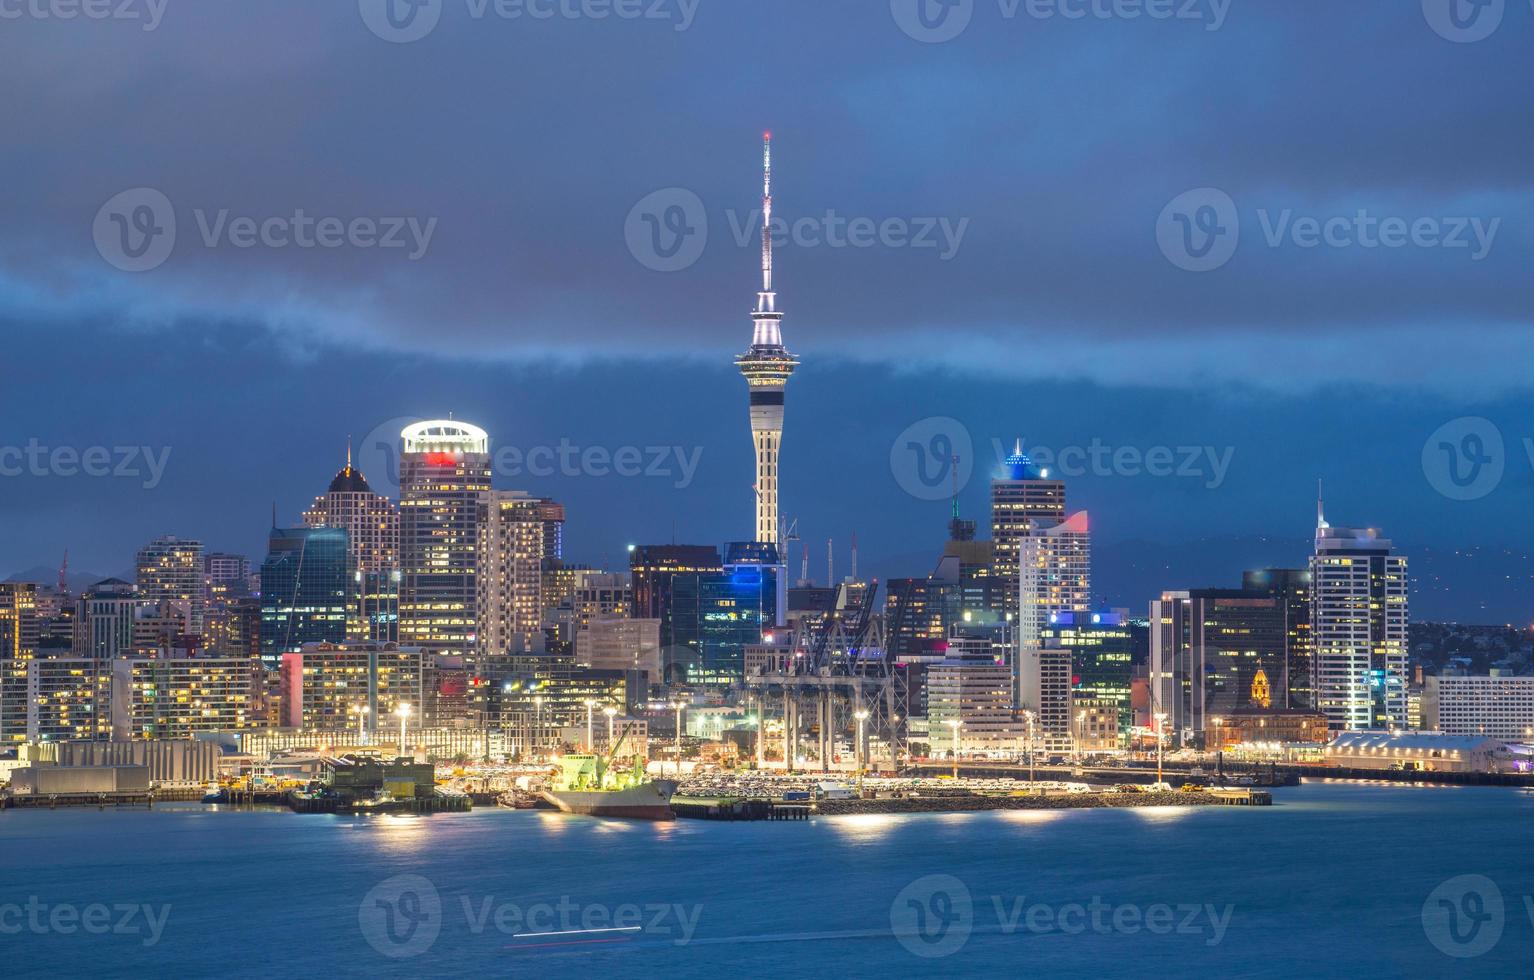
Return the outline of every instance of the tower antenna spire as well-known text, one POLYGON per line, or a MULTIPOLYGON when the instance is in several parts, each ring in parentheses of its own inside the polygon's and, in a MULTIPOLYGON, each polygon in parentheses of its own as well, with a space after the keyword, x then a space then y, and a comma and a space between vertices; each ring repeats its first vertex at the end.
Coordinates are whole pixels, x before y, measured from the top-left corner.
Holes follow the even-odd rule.
POLYGON ((764 171, 763 221, 763 294, 770 296, 773 291, 772 277, 773 263, 771 228, 772 214, 772 193, 771 132, 764 133, 763 153, 764 171))
POLYGON ((1322 480, 1318 479, 1317 498, 1317 530, 1329 527, 1324 515, 1324 502, 1323 485, 1322 480))

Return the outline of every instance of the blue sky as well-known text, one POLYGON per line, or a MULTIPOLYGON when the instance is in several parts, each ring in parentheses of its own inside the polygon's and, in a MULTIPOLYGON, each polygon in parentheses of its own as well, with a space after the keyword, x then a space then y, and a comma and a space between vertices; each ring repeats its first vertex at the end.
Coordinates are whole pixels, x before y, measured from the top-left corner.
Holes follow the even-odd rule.
POLYGON ((1071 478, 1072 501, 1093 511, 1101 593, 1139 609, 1156 589, 1235 582, 1246 564, 1300 562, 1321 477, 1335 522, 1379 525, 1420 561, 1419 615, 1527 622, 1530 387, 1530 85, 1534 5, 1508 0, 1493 33, 1444 37, 1437 1, 1191 4, 1188 17, 1063 16, 1080 6, 975 0, 966 30, 942 44, 911 37, 905 2, 659 3, 656 17, 505 17, 446 1, 425 37, 393 44, 368 28, 369 3, 142 3, 137 21, 23 16, 0 31, 6 220, 0 228, 0 325, 5 333, 4 446, 170 448, 160 481, 45 472, 0 476, 0 572, 53 563, 66 545, 76 567, 116 573, 149 536, 175 532, 257 555, 273 501, 290 520, 338 467, 345 444, 400 419, 449 413, 482 423, 504 448, 677 447, 697 466, 684 488, 676 477, 507 473, 500 481, 568 501, 572 558, 619 561, 629 541, 737 539, 750 531, 750 452, 742 387, 729 359, 749 342, 761 129, 775 131, 778 280, 786 340, 806 361, 790 388, 783 497, 823 569, 825 539, 859 537, 865 573, 922 573, 941 544, 947 503, 912 496, 907 427, 928 439, 955 418, 975 449, 961 506, 980 517, 996 442, 1148 453, 1206 448, 1228 468, 1154 477, 1125 464, 1071 478), (169 202, 175 247, 148 272, 114 266, 110 201, 144 187, 169 202), (1484 417, 1501 437, 1500 478, 1459 501, 1443 467, 1480 427, 1484 417), (676 271, 657 271, 640 235, 647 199, 657 219, 684 215, 696 256, 676 271), (328 248, 295 245, 296 214, 380 230, 328 248), (1215 267, 1198 272, 1189 247, 1213 220, 1222 232, 1215 267), (239 218, 286 234, 240 246, 239 218), (879 230, 860 248, 843 222, 879 230), (402 248, 373 240, 398 223, 402 248))

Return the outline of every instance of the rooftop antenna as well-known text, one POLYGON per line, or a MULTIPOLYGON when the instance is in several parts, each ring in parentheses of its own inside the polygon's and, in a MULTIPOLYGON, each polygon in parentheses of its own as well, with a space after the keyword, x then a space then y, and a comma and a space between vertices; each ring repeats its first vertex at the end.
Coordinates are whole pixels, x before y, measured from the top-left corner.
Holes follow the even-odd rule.
POLYGON ((828 538, 827 545, 827 585, 831 587, 835 587, 834 568, 834 539, 828 538))
POLYGON ((851 540, 851 578, 855 583, 858 579, 858 571, 857 567, 858 557, 857 532, 853 532, 851 540))
POLYGON ((1323 486, 1322 481, 1318 478, 1317 501, 1317 530, 1325 529, 1330 527, 1324 516, 1324 503, 1323 486))
POLYGON ((352 438, 349 433, 347 437, 346 462, 346 468, 349 472, 352 467, 352 438))
MULTIPOLYGON (((776 296, 773 288, 772 199, 771 131, 763 133, 763 162, 764 184, 762 209, 763 223, 762 248, 762 290, 758 297, 757 314, 776 314, 776 296)), ((752 346, 781 347, 783 342, 777 316, 765 316, 756 320, 752 346)))
POLYGON ((62 562, 58 574, 58 588, 61 593, 69 593, 67 578, 68 566, 68 548, 64 550, 62 562))

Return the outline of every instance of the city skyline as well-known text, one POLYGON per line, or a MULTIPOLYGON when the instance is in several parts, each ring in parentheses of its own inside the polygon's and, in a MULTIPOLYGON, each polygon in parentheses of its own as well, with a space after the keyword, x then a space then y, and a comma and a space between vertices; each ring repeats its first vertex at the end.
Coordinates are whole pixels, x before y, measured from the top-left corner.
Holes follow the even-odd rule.
MULTIPOLYGON (((32 519, 0 528, 0 576, 56 565, 67 547, 78 570, 121 575, 133 550, 161 533, 193 535, 219 549, 257 556, 273 502, 289 525, 337 468, 344 442, 413 418, 472 418, 510 448, 674 449, 659 477, 497 475, 496 486, 563 500, 571 508, 570 559, 612 566, 632 541, 738 541, 752 498, 751 451, 737 427, 739 330, 762 231, 754 135, 770 127, 780 148, 774 269, 791 287, 796 370, 779 510, 818 551, 858 534, 865 572, 885 578, 925 573, 947 512, 931 419, 954 418, 971 444, 959 509, 983 522, 987 478, 1014 444, 1136 455, 1135 471, 1088 462, 1071 491, 1093 515, 1100 595, 1134 609, 1165 588, 1228 582, 1231 571, 1303 560, 1311 484, 1322 477, 1345 521, 1382 527, 1414 558, 1423 618, 1524 622, 1534 543, 1520 514, 1534 477, 1528 444, 1534 397, 1516 374, 1529 246, 1520 183, 1527 136, 1488 120, 1485 106, 1522 100, 1514 23, 1474 45, 1447 44, 1421 10, 1331 11, 1324 19, 1258 9, 1200 22, 1079 23, 1002 18, 983 10, 954 43, 927 43, 886 10, 728 8, 676 23, 518 25, 448 16, 415 43, 383 44, 355 14, 287 7, 310 40, 278 67, 246 62, 233 39, 272 30, 245 13, 96 35, 123 92, 146 93, 135 44, 209 83, 182 111, 218 138, 193 146, 155 98, 131 99, 100 133, 135 150, 108 160, 63 143, 34 153, 75 152, 71 164, 15 172, 18 205, 0 239, 0 318, 21 371, 6 390, 15 437, 0 441, 0 495, 32 519), (604 50, 614 75, 684 111, 636 119, 607 85, 573 86, 570 119, 518 100, 469 133, 417 120, 435 138, 397 148, 412 179, 360 164, 348 189, 298 160, 292 132, 221 124, 252 96, 203 63, 199 51, 225 50, 255 78, 276 74, 336 93, 301 116, 337 160, 386 157, 376 134, 406 95, 399 72, 433 60, 445 44, 458 52, 449 85, 492 93, 520 78, 573 79, 565 53, 604 50), (426 251, 234 246, 224 220, 294 214, 311 218, 412 218, 426 251), (179 242, 161 266, 126 273, 91 230, 118 193, 151 187, 174 205, 179 242), (1337 63, 1349 84, 1297 81, 1349 125, 1243 112, 1285 64, 1281 36, 1337 63), (1176 254, 1177 200, 1212 186, 1239 209, 1239 248, 1222 267, 1199 272, 1176 254), (753 68, 720 54, 745 37, 785 53, 784 77, 724 100, 670 81, 645 55, 663 49, 705 73, 750 82, 753 68), (1470 247, 1383 247, 1378 240, 1385 217, 1439 220, 1470 247), (1380 93, 1404 88, 1450 130, 1423 153, 1396 152, 1414 130, 1380 93), (133 475, 85 477, 69 466, 31 467, 31 450, 103 451, 133 475), (1309 247, 1297 222, 1358 215, 1346 247, 1309 247), (1126 118, 1115 78, 1138 69, 1151 111, 1126 118), (1475 58, 1465 98, 1419 82, 1475 58), (1368 41, 1406 56, 1366 70, 1341 54, 1368 41), (1185 475, 1147 476, 1148 457, 1197 451, 1185 475), (77 176, 70 203, 38 181, 50 169, 77 176), (594 182, 591 164, 619 146, 625 166, 594 182), (556 125, 568 140, 528 145, 521 132, 556 125), (1474 136, 1478 152, 1464 161, 1437 149, 1474 136), (1116 73, 1061 72, 1074 61, 1117 64, 1116 73), (881 91, 905 92, 899 113, 881 108, 881 91), (852 221, 875 229, 868 248, 853 242, 852 221), (978 157, 946 149, 975 140, 992 148, 978 157), (481 161, 517 161, 512 181, 481 161), (59 395, 63 378, 82 379, 81 395, 59 395), (522 53, 510 68, 495 54, 507 43, 522 53)), ((33 24, 32 44, 0 69, 25 86, 46 54, 76 56, 88 37, 57 22, 33 24)), ((22 133, 81 107, 73 90, 44 87, 15 120, 22 133)))

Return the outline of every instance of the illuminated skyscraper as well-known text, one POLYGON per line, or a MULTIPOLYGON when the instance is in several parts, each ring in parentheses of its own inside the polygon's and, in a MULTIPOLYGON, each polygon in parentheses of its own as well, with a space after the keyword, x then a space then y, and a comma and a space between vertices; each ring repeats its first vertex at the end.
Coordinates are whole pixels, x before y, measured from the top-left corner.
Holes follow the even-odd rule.
POLYGON ((543 651, 542 619, 546 607, 542 597, 542 569, 550 537, 545 519, 549 503, 519 491, 488 491, 481 495, 479 518, 478 611, 479 645, 482 656, 491 657, 543 651))
POLYGON ((0 745, 11 745, 25 740, 27 736, 29 666, 36 656, 39 639, 39 622, 36 614, 37 586, 29 583, 0 583, 0 745))
POLYGON ((751 348, 736 358, 736 363, 748 382, 752 433, 756 459, 756 494, 755 541, 777 544, 779 537, 779 456, 782 438, 786 383, 800 362, 784 346, 781 333, 782 314, 778 309, 773 283, 771 164, 771 136, 770 132, 764 136, 764 190, 763 207, 762 286, 752 318, 755 323, 751 348))
POLYGON ((992 538, 995 551, 995 576, 1006 585, 1004 614, 1012 614, 1015 620, 1018 609, 1016 586, 1018 579, 1020 541, 1035 528, 1055 526, 1066 519, 1065 485, 1062 481, 1048 479, 1048 472, 1038 468, 1024 451, 1020 439, 1014 453, 1004 461, 1004 475, 991 483, 992 538))
POLYGON ((1311 630, 1316 676, 1316 709, 1327 717, 1331 730, 1399 729, 1407 727, 1406 688, 1408 609, 1407 558, 1391 554, 1392 542, 1379 536, 1378 530, 1331 527, 1318 510, 1315 553, 1311 560, 1311 630))
POLYGON ((204 548, 200 541, 180 539, 172 535, 154 540, 138 552, 136 567, 137 586, 141 599, 150 604, 167 603, 185 612, 187 634, 201 635, 204 628, 205 599, 204 572, 204 548))
POLYGON ((480 504, 482 495, 491 489, 491 460, 486 432, 475 426, 451 420, 419 422, 402 431, 400 522, 401 577, 399 642, 434 653, 476 656, 479 627, 477 620, 480 504))
POLYGON ((305 525, 311 527, 329 526, 346 530, 349 537, 356 584, 357 605, 352 614, 349 633, 352 638, 389 643, 397 638, 400 573, 399 549, 400 533, 399 511, 390 499, 373 491, 362 473, 353 467, 349 448, 347 463, 336 475, 325 494, 316 498, 313 505, 303 515, 305 525))
POLYGON ((263 660, 268 668, 279 669, 283 655, 297 650, 307 643, 327 642, 338 643, 344 640, 356 601, 356 586, 348 534, 343 528, 307 527, 271 530, 269 538, 269 553, 261 568, 262 595, 260 636, 263 660))

